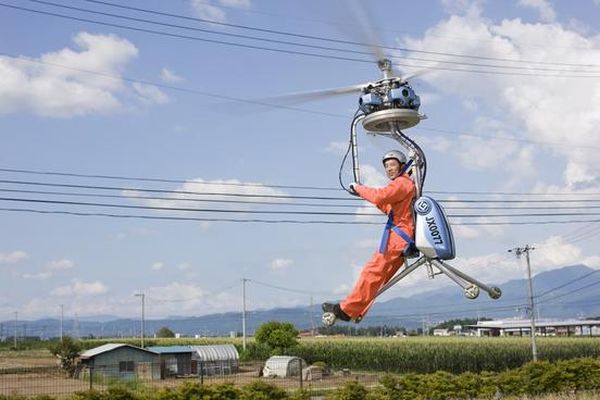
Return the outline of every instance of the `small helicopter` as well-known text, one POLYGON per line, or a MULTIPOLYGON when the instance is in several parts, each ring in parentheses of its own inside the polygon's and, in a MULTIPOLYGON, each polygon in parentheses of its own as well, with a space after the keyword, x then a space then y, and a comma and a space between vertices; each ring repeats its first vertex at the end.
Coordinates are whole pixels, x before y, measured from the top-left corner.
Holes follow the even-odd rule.
MULTIPOLYGON (((482 289, 493 299, 499 299, 502 293, 500 287, 485 285, 446 262, 455 258, 456 252, 452 229, 444 210, 436 200, 422 194, 427 170, 426 156, 417 143, 402 131, 415 126, 428 117, 418 112, 421 105, 420 98, 410 86, 408 80, 428 71, 422 70, 407 77, 396 76, 391 60, 383 54, 381 47, 369 45, 383 77, 376 81, 342 88, 321 90, 294 94, 276 98, 302 102, 327 97, 355 93, 359 92, 358 107, 351 124, 349 147, 340 169, 340 184, 347 192, 352 193, 342 180, 341 173, 348 154, 351 153, 353 179, 357 184, 361 182, 357 128, 360 123, 368 135, 380 135, 395 140, 407 151, 408 160, 404 172, 408 173, 416 186, 416 197, 413 204, 413 212, 415 224, 415 251, 405 255, 405 268, 400 269, 377 293, 375 299, 422 265, 426 266, 429 279, 443 273, 463 289, 465 297, 469 299, 476 299, 482 289)), ((332 326, 336 320, 334 312, 323 312, 322 321, 325 326, 332 326)), ((373 37, 367 39, 373 44, 373 37)), ((353 320, 358 323, 362 318, 353 320)))

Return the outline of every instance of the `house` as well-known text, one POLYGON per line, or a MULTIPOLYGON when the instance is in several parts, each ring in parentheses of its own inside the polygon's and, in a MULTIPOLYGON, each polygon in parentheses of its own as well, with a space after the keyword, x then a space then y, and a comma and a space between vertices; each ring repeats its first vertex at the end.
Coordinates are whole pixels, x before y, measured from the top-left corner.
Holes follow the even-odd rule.
POLYGON ((89 368, 91 373, 96 377, 103 376, 107 378, 114 378, 128 380, 149 380, 160 379, 160 366, 157 353, 143 348, 127 344, 109 343, 86 351, 80 354, 81 363, 89 368))
POLYGON ((198 374, 196 362, 192 362, 192 355, 193 351, 190 346, 152 346, 147 348, 149 350, 157 354, 158 354, 158 361, 160 365, 160 372, 161 380, 170 377, 180 377, 198 374))

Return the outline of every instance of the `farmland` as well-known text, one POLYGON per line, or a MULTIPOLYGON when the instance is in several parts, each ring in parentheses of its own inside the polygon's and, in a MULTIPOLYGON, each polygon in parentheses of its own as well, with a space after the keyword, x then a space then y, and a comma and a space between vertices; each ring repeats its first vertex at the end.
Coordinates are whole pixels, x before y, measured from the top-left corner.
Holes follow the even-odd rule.
MULTIPOLYGON (((517 379, 511 371, 525 367, 525 371, 538 371, 533 367, 525 365, 531 358, 529 338, 419 337, 383 338, 312 337, 301 339, 298 346, 287 350, 287 354, 300 356, 311 364, 318 361, 330 367, 333 373, 331 377, 318 382, 307 383, 312 389, 327 388, 331 390, 344 385, 348 378, 335 375, 338 371, 349 371, 350 378, 367 387, 376 387, 378 379, 388 372, 398 373, 406 377, 400 379, 422 379, 423 385, 433 381, 452 388, 458 382, 475 380, 480 385, 489 385, 490 376, 506 377, 500 380, 509 381, 517 379), (480 378, 474 378, 474 373, 483 372, 480 378)), ((19 351, 0 351, 0 394, 20 393, 25 395, 42 394, 68 394, 89 388, 88 381, 70 379, 56 369, 56 359, 46 350, 34 349, 19 351)), ((241 373, 227 378, 209 380, 204 383, 218 384, 227 381, 233 382, 237 385, 245 385, 258 379, 256 372, 269 354, 268 349, 263 348, 250 339, 246 352, 241 351, 242 346, 240 338, 184 339, 151 339, 153 345, 168 345, 234 343, 242 355, 243 365, 241 373)), ((538 339, 539 358, 545 362, 561 364, 561 360, 581 359, 596 360, 600 359, 600 338, 569 338, 550 337, 538 339)), ((297 380, 280 379, 266 381, 295 391, 299 388, 297 380)), ((143 382, 144 386, 173 387, 182 384, 182 380, 164 380, 152 382, 143 382)), ((81 341, 84 348, 90 348, 109 342, 125 342, 120 340, 81 341)), ((575 364, 570 364, 566 367, 576 372, 581 366, 591 365, 575 360, 575 364)), ((96 388, 107 388, 104 384, 94 383, 96 388)), ((549 364, 543 364, 542 371, 549 370, 549 364)), ((137 345, 137 340, 130 338, 129 343, 137 345)), ((556 370, 555 375, 561 377, 562 371, 556 370)), ((586 381, 600 381, 599 377, 586 381)), ((562 397, 549 397, 557 400, 562 397)))

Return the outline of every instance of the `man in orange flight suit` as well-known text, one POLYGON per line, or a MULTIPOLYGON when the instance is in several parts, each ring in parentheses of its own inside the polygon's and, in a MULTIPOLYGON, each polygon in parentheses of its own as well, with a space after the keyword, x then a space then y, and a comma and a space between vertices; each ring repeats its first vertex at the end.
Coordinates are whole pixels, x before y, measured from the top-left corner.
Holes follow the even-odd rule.
POLYGON ((379 249, 365 265, 351 293, 340 304, 324 303, 322 307, 324 312, 332 312, 339 319, 344 321, 355 320, 364 316, 374 299, 378 291, 387 281, 393 277, 404 261, 404 253, 408 246, 414 244, 414 223, 412 211, 412 207, 416 192, 415 184, 404 171, 407 160, 405 155, 401 151, 393 150, 385 154, 382 161, 387 175, 391 182, 383 188, 373 188, 354 183, 349 186, 357 195, 373 204, 389 217, 379 249))

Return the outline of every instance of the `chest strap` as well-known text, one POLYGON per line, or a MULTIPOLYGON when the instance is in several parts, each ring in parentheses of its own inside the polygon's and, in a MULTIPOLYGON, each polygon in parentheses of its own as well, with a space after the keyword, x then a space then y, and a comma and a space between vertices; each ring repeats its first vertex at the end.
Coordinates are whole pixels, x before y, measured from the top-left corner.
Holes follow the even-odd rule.
POLYGON ((407 244, 407 245, 404 251, 405 253, 409 250, 414 248, 415 244, 414 240, 405 232, 393 223, 393 213, 394 212, 390 211, 387 222, 384 229, 379 248, 379 252, 383 254, 387 251, 387 249, 390 233, 392 231, 399 235, 407 244))

